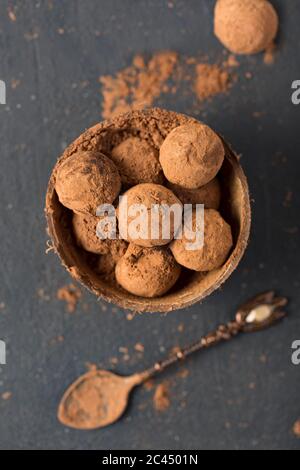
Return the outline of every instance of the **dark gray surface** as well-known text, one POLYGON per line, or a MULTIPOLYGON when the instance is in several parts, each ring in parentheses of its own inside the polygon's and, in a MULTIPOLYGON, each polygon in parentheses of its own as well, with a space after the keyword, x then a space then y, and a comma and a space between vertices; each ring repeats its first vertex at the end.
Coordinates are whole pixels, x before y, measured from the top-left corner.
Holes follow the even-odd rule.
MULTIPOLYGON (((291 234, 289 230, 299 226, 299 186, 300 108, 291 104, 291 81, 299 79, 300 5, 298 0, 274 1, 281 15, 280 49, 273 67, 264 66, 262 56, 241 59, 240 79, 228 96, 220 96, 200 109, 200 116, 225 136, 243 156, 242 163, 247 173, 253 199, 253 225, 250 246, 239 268, 221 290, 200 305, 165 316, 143 314, 128 322, 124 311, 112 312, 109 305, 105 313, 95 298, 87 292, 74 316, 64 312, 64 305, 55 298, 57 289, 70 281, 54 254, 45 255, 45 223, 43 214, 44 196, 49 175, 57 157, 65 146, 87 127, 101 119, 101 98, 98 80, 99 75, 114 72, 129 63, 134 53, 169 48, 188 55, 208 54, 212 61, 222 56, 222 48, 212 34, 213 0, 173 0, 174 8, 169 8, 165 0, 98 0, 23 1, 11 2, 2 0, 0 6, 1 79, 8 84, 7 106, 0 106, 1 138, 0 258, 1 262, 0 301, 7 305, 0 312, 0 338, 8 342, 8 363, 0 369, 0 394, 11 390, 12 396, 9 401, 0 400, 0 448, 41 449, 298 449, 300 444, 290 429, 300 416, 299 391, 300 368, 291 365, 291 343, 300 337, 300 316, 299 232, 291 234), (119 346, 129 346, 131 361, 119 363, 118 371, 128 373, 149 365, 174 345, 183 345, 214 328, 219 322, 229 320, 239 303, 258 292, 273 287, 291 298, 290 316, 280 327, 252 336, 247 336, 191 359, 188 364, 189 377, 180 380, 173 372, 165 376, 174 379, 170 409, 160 414, 153 410, 151 393, 141 389, 134 396, 131 408, 124 419, 112 427, 99 431, 83 433, 64 428, 56 421, 56 408, 64 388, 85 369, 85 362, 97 362, 109 368, 109 357, 120 356, 119 346), (17 5, 17 22, 9 21, 7 10, 8 5, 17 5), (140 358, 132 352, 137 341, 145 345, 145 354, 140 358), (49 302, 38 298, 37 291, 41 288, 50 296, 49 302), (14 90, 10 85, 12 79, 20 79, 20 85, 14 90), (289 191, 294 192, 290 204, 283 204, 289 191), (62 343, 52 343, 59 334, 65 336, 62 343), (265 112, 260 119, 254 119, 252 113, 265 112), (244 79, 244 72, 253 73, 252 80, 244 79), (177 329, 182 322, 185 330, 180 334, 177 329), (27 33, 35 33, 36 38, 29 40, 27 33), (59 34, 58 28, 64 28, 64 34, 59 34)), ((158 104, 177 111, 191 112, 193 99, 174 96, 171 101, 161 99, 158 104)))

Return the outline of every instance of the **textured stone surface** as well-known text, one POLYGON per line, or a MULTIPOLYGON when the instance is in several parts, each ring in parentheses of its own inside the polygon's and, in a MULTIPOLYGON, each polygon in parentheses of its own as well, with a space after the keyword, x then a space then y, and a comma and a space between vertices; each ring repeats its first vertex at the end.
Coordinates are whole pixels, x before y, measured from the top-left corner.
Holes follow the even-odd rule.
MULTIPOLYGON (((167 1, 129 0, 53 2, 53 8, 48 10, 49 1, 1 1, 0 10, 1 79, 6 81, 8 89, 7 106, 0 105, 1 129, 1 186, 0 249, 1 263, 0 306, 0 337, 7 342, 7 365, 0 368, 0 394, 11 391, 10 400, 0 400, 0 448, 121 449, 243 449, 248 448, 299 449, 299 442, 291 431, 299 416, 299 390, 300 368, 291 365, 291 343, 300 336, 299 257, 299 159, 297 150, 300 146, 299 121, 300 108, 292 105, 290 100, 291 82, 299 77, 299 58, 295 53, 300 47, 299 23, 300 5, 298 1, 273 1, 282 18, 281 31, 282 46, 272 68, 264 66, 260 56, 241 62, 240 73, 253 72, 253 80, 242 80, 228 96, 220 97, 201 108, 201 117, 230 141, 241 154, 254 200, 252 237, 247 253, 238 269, 220 292, 214 294, 202 304, 166 316, 144 315, 127 322, 125 312, 98 302, 94 296, 85 291, 74 315, 65 313, 63 304, 56 299, 56 290, 71 281, 53 253, 45 254, 44 196, 50 172, 63 147, 100 118, 100 100, 98 76, 115 71, 129 63, 133 54, 170 47, 187 55, 201 53, 217 58, 223 52, 213 35, 213 2, 205 0, 188 0, 173 0, 174 8, 168 8, 167 1), (110 357, 119 357, 118 371, 125 374, 149 366, 174 346, 189 343, 231 317, 239 304, 256 293, 273 287, 291 298, 290 316, 282 325, 256 335, 245 336, 229 344, 193 357, 186 364, 190 374, 185 379, 176 378, 176 368, 165 375, 176 379, 170 390, 170 407, 162 414, 157 414, 152 408, 152 393, 141 388, 134 396, 129 411, 119 423, 100 432, 82 433, 63 428, 56 419, 57 405, 66 386, 86 370, 86 362, 101 363, 103 367, 111 367, 110 357), (7 6, 19 5, 14 23, 8 18, 7 6), (128 347, 132 360, 123 362, 119 347, 128 347), (134 345, 141 341, 145 350, 142 358, 134 353, 134 345), (17 88, 11 89, 11 79, 22 81, 17 88), (252 118, 253 112, 266 112, 259 119, 252 118)), ((160 105, 193 115, 191 98, 180 95, 162 98, 160 105)))

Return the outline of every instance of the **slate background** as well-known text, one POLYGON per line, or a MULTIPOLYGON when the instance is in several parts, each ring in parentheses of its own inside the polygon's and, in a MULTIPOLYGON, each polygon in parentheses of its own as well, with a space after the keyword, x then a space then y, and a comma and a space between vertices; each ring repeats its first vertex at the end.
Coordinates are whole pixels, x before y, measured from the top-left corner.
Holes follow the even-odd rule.
MULTIPOLYGON (((248 176, 253 200, 253 223, 250 247, 239 268, 221 290, 200 305, 165 316, 155 314, 138 316, 131 321, 126 321, 126 313, 98 301, 86 291, 75 314, 70 315, 56 298, 57 289, 70 281, 54 254, 45 255, 45 222, 43 212, 45 190, 52 167, 64 147, 86 128, 101 119, 100 75, 115 72, 129 63, 135 52, 149 53, 168 48, 189 55, 207 54, 212 62, 222 57, 223 49, 212 34, 213 0, 112 0, 0 1, 0 45, 1 57, 0 78, 7 83, 7 104, 0 106, 1 165, 0 178, 1 195, 0 200, 0 302, 5 302, 0 311, 0 338, 7 342, 7 364, 0 369, 0 394, 11 391, 11 400, 0 399, 0 449, 299 449, 299 442, 292 433, 293 424, 300 417, 299 390, 300 367, 291 365, 291 343, 300 338, 299 213, 300 204, 299 187, 300 108, 291 104, 291 81, 299 79, 300 5, 298 0, 273 1, 281 16, 280 48, 274 66, 265 66, 261 55, 240 59, 239 81, 227 96, 221 96, 199 108, 199 116, 225 136, 242 155, 242 163, 248 176), (192 358, 186 365, 189 371, 187 379, 179 378, 175 370, 164 376, 172 381, 170 408, 164 413, 154 412, 151 392, 141 389, 134 395, 131 408, 123 420, 111 427, 99 431, 84 433, 64 428, 56 421, 56 407, 64 389, 72 380, 85 371, 87 361, 110 367, 109 358, 116 355, 120 360, 117 370, 125 374, 150 365, 175 345, 185 345, 232 317, 236 307, 250 296, 272 287, 290 298, 289 317, 282 325, 254 336, 245 336, 231 343, 192 358), (129 347, 130 361, 124 362, 118 349, 123 346, 129 347), (134 346, 139 341, 145 346, 144 356, 134 353, 134 346), (8 7, 17 7, 15 23, 8 18, 8 7), (253 112, 264 112, 259 119, 253 118, 253 112), (43 288, 46 298, 41 299, 37 292, 43 288), (245 72, 252 72, 252 80, 245 79, 245 72), (14 80, 20 80, 19 86, 13 88, 14 80), (63 334, 64 342, 54 341, 63 334), (177 331, 182 323, 185 331, 177 331)), ((157 104, 178 111, 195 113, 193 96, 181 96, 159 99, 157 104)))

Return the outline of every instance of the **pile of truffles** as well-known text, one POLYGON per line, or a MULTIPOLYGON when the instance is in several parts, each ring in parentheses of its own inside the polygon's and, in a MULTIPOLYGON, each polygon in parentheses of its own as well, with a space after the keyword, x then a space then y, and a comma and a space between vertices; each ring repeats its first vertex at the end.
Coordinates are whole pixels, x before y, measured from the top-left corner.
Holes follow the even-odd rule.
POLYGON ((225 151, 222 141, 216 133, 206 125, 195 122, 175 127, 167 136, 159 149, 147 140, 137 135, 127 135, 111 149, 110 156, 94 151, 78 151, 62 161, 58 168, 55 187, 60 203, 72 211, 73 232, 77 245, 86 252, 93 254, 93 269, 102 280, 115 283, 133 295, 149 298, 161 296, 173 288, 180 276, 185 276, 189 270, 204 273, 221 267, 226 262, 233 245, 231 228, 218 211, 222 195, 218 174, 224 161, 225 151), (174 219, 170 220, 168 237, 163 230, 164 221, 163 216, 159 211, 156 237, 150 229, 152 212, 148 220, 149 228, 147 237, 134 237, 126 231, 126 225, 131 222, 130 217, 123 219, 122 202, 126 199, 128 207, 137 204, 143 204, 149 214, 153 205, 166 206, 190 204, 191 225, 196 234, 196 222, 195 218, 196 204, 204 204, 204 242, 201 248, 187 249, 187 245, 192 240, 174 237, 177 229, 174 219), (98 238, 97 227, 102 216, 97 216, 97 208, 104 204, 114 204, 117 220, 115 238, 98 238), (120 195, 128 197, 119 199, 120 195))

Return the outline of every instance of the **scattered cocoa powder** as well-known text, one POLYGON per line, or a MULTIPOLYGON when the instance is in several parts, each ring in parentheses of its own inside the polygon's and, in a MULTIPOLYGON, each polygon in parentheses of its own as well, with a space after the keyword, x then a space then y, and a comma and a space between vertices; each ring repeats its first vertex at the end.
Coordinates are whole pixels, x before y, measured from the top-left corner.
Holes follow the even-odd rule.
POLYGON ((87 370, 90 371, 96 371, 98 368, 96 364, 90 362, 86 362, 86 364, 85 365, 87 370))
POLYGON ((294 424, 293 429, 293 431, 294 435, 298 438, 300 438, 300 419, 294 424))
POLYGON ((293 192, 289 190, 289 192, 288 190, 285 196, 285 198, 283 202, 283 206, 287 208, 289 208, 291 205, 293 197, 293 192))
POLYGON ((17 19, 15 10, 11 7, 9 7, 8 10, 7 9, 9 19, 13 22, 16 22, 17 19))
POLYGON ((132 321, 135 316, 135 314, 133 313, 127 313, 126 318, 127 321, 132 321))
POLYGON ((252 113, 252 115, 255 119, 259 119, 265 115, 265 112, 261 111, 256 111, 252 113))
POLYGON ((2 400, 6 401, 11 399, 12 395, 12 392, 8 391, 3 393, 2 394, 1 396, 2 400))
POLYGON ((148 391, 152 390, 154 387, 154 381, 152 380, 148 380, 143 384, 143 388, 148 391))
POLYGON ((168 91, 168 87, 167 82, 171 75, 177 62, 177 54, 173 51, 159 51, 152 56, 147 63, 141 55, 136 55, 133 59, 132 64, 124 69, 117 72, 115 76, 107 75, 99 77, 99 80, 103 87, 102 92, 103 97, 102 114, 105 119, 128 111, 134 109, 142 109, 153 104, 156 98, 163 92, 168 91))
POLYGON ((69 313, 73 313, 75 310, 77 306, 77 304, 79 300, 82 296, 82 292, 81 291, 78 287, 71 283, 71 284, 62 287, 58 289, 57 294, 57 299, 60 300, 65 301, 67 310, 69 313))
POLYGON ((178 371, 177 376, 179 378, 180 378, 184 379, 189 376, 189 370, 185 368, 182 368, 178 371))
POLYGON ((14 90, 20 86, 21 82, 21 80, 17 79, 11 79, 10 85, 11 83, 11 88, 14 90))
POLYGON ((233 54, 229 54, 227 58, 222 65, 207 63, 209 57, 203 58, 201 62, 195 57, 181 57, 174 51, 158 51, 152 55, 148 62, 140 55, 134 56, 131 65, 120 70, 114 75, 99 76, 99 80, 102 86, 102 116, 107 119, 134 109, 142 109, 150 106, 163 94, 173 94, 177 92, 178 88, 184 86, 184 93, 192 91, 200 101, 206 100, 214 96, 228 91, 235 79, 229 70, 238 67, 239 63, 233 54))
POLYGON ((24 33, 24 37, 26 41, 33 41, 38 39, 39 37, 39 30, 35 29, 29 31, 24 33))
POLYGON ((120 362, 119 361, 117 357, 111 357, 109 360, 109 361, 112 365, 116 365, 120 362))
POLYGON ((126 347, 119 347, 119 351, 122 355, 122 359, 124 362, 128 362, 130 359, 129 349, 126 347))
POLYGON ((134 347, 134 349, 138 352, 143 353, 144 351, 144 346, 140 343, 136 343, 134 347))
POLYGON ((231 68, 238 67, 239 65, 239 63, 235 55, 233 54, 229 54, 227 58, 223 63, 223 67, 226 68, 231 68))
POLYGON ((50 345, 54 345, 58 343, 62 343, 64 340, 64 336, 60 335, 50 340, 50 345))
POLYGON ((37 295, 40 300, 45 301, 50 301, 50 295, 46 293, 44 288, 39 288, 37 291, 37 295))
POLYGON ((261 363, 266 364, 268 360, 267 356, 265 354, 261 354, 263 355, 260 355, 259 359, 261 363))
POLYGON ((100 308, 102 312, 107 312, 108 308, 106 304, 104 303, 99 303, 100 308))
POLYGON ((138 406, 138 410, 143 411, 147 408, 147 403, 140 403, 138 406))
POLYGON ((169 408, 170 404, 170 398, 168 382, 163 382, 156 387, 153 397, 153 402, 154 408, 158 411, 162 412, 169 408))
POLYGON ((264 63, 267 65, 272 65, 274 62, 275 61, 276 47, 275 43, 271 43, 267 48, 265 51, 264 56, 264 63))
POLYGON ((225 93, 228 91, 231 85, 230 75, 228 71, 218 66, 219 65, 201 63, 196 65, 196 73, 195 90, 197 97, 201 100, 206 100, 218 94, 225 93))

